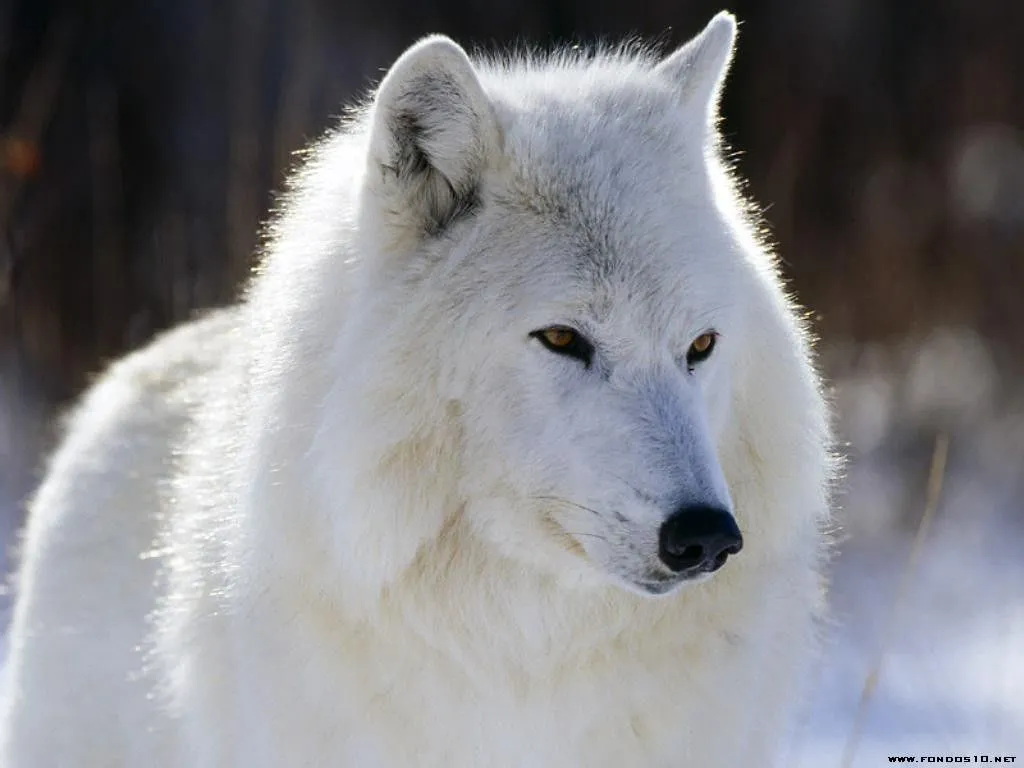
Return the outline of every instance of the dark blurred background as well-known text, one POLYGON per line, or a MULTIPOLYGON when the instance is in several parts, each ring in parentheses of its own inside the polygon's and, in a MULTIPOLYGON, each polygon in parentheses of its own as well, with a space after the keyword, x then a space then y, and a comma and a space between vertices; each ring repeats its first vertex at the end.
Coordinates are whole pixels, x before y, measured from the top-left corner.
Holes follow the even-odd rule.
MULTIPOLYGON (((850 718, 884 624, 881 605, 900 572, 909 536, 920 527, 925 481, 937 439, 949 440, 947 485, 937 516, 935 550, 944 552, 933 578, 924 564, 919 575, 940 633, 951 611, 976 610, 978 591, 1002 596, 998 636, 1024 641, 1024 570, 1017 569, 1024 459, 1024 387, 1020 387, 1024 318, 1024 0, 383 0, 359 3, 340 0, 0 0, 0 408, 0 492, 6 487, 11 528, 52 436, 52 417, 104 362, 202 307, 230 301, 250 266, 259 228, 296 150, 333 123, 343 104, 366 92, 405 46, 427 32, 445 32, 469 47, 490 49, 516 40, 546 46, 636 35, 674 46, 697 32, 716 10, 727 6, 742 21, 739 51, 724 104, 725 129, 740 170, 766 215, 792 285, 815 316, 850 463, 841 520, 855 554, 838 563, 837 601, 850 626, 883 626, 877 634, 848 631, 850 675, 838 671, 822 701, 850 718), (962 576, 967 563, 983 566, 974 582, 962 576)), ((939 715, 942 733, 954 733, 975 714, 1010 738, 1024 731, 1024 711, 1008 697, 992 694, 982 710, 939 715)), ((963 699, 931 689, 936 676, 925 669, 923 701, 963 699)), ((1006 671, 1005 660, 994 686, 1024 684, 1006 671)))
MULTIPOLYGON (((257 228, 297 148, 329 126, 343 104, 366 90, 405 46, 427 31, 445 31, 466 44, 488 48, 520 39, 541 45, 637 35, 675 45, 699 30, 722 1, 612 0, 392 0, 358 3, 335 0, 5 0, 0 6, 0 344, 47 397, 61 399, 77 391, 99 360, 121 352, 198 307, 231 298, 251 259, 257 228)), ((905 335, 936 324, 967 324, 995 342, 1018 347, 1024 332, 1024 143, 1024 3, 1019 0, 745 0, 727 4, 742 21, 741 43, 725 105, 726 130, 756 199, 764 206, 797 291, 817 313, 822 334, 872 340, 905 335)))

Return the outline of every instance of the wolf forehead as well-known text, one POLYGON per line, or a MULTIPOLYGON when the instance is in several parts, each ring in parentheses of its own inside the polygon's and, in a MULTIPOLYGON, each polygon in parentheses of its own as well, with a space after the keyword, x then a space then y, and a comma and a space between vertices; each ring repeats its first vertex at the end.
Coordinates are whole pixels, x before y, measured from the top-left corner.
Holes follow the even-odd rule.
POLYGON ((654 76, 646 52, 641 59, 623 53, 581 59, 574 64, 561 59, 525 67, 522 76, 514 70, 480 70, 481 82, 491 100, 502 135, 502 172, 481 181, 496 183, 490 190, 503 205, 549 218, 566 220, 602 242, 634 229, 643 231, 646 216, 679 202, 688 179, 701 183, 705 175, 703 135, 686 124, 703 121, 701 113, 689 114, 669 87, 654 76))
MULTIPOLYGON (((645 50, 632 53, 622 51, 573 60, 559 59, 527 65, 522 74, 508 69, 479 71, 503 132, 500 161, 494 174, 481 174, 475 204, 499 207, 503 230, 517 220, 521 236, 548 240, 535 256, 548 260, 540 271, 557 291, 565 287, 556 277, 551 252, 554 247, 568 282, 578 285, 587 297, 587 313, 604 320, 627 286, 643 286, 646 297, 631 297, 659 313, 677 311, 673 297, 694 296, 695 286, 722 288, 731 281, 731 269, 707 270, 697 253, 727 262, 736 245, 727 226, 715 223, 718 216, 710 192, 713 163, 718 141, 702 110, 683 103, 671 86, 655 77, 653 54, 645 50)), ((649 320, 658 326, 670 324, 667 318, 649 320)), ((728 294, 716 289, 720 302, 728 294)))

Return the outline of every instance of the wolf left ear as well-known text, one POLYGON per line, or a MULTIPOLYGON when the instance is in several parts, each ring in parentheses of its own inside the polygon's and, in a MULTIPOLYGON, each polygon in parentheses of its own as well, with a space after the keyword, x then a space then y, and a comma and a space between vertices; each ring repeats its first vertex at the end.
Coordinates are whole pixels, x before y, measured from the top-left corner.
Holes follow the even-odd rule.
POLYGON ((451 39, 440 35, 428 37, 412 46, 396 61, 380 85, 373 104, 370 134, 370 165, 367 183, 382 205, 380 211, 392 225, 412 229, 418 234, 436 234, 475 205, 480 177, 487 159, 499 146, 499 130, 493 108, 465 51, 451 39))
POLYGON ((732 14, 722 11, 713 17, 701 33, 656 65, 655 72, 676 85, 684 102, 699 107, 704 111, 709 122, 713 122, 716 116, 719 97, 733 54, 737 30, 736 21, 732 14))

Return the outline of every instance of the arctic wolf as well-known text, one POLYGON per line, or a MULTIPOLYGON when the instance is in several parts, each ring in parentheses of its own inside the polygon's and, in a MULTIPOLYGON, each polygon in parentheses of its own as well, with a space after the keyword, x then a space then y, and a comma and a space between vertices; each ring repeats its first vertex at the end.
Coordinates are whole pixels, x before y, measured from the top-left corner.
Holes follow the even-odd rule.
POLYGON ((635 49, 475 62, 447 37, 426 38, 401 55, 367 105, 313 151, 273 226, 264 264, 240 304, 180 329, 115 365, 82 400, 31 508, 20 573, 0 755, 4 768, 56 766, 559 766, 766 766, 784 738, 813 651, 830 468, 828 419, 803 327, 720 159, 715 112, 736 35, 733 17, 721 13, 691 42, 665 58, 635 49))

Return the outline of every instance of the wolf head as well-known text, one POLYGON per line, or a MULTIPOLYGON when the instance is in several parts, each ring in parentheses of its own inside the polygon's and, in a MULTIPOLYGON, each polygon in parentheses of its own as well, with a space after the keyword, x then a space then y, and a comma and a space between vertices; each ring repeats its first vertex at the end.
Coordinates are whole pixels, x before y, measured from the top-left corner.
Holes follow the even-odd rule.
POLYGON ((364 508, 341 526, 341 536, 367 553, 360 573, 395 574, 443 532, 454 514, 509 559, 581 583, 610 581, 645 595, 669 593, 685 582, 703 580, 740 552, 743 543, 721 457, 736 450, 734 372, 753 342, 746 305, 756 293, 741 214, 718 158, 717 103, 734 45, 736 22, 722 12, 694 39, 661 61, 636 50, 531 61, 474 63, 447 37, 426 38, 406 52, 384 77, 365 119, 365 159, 353 229, 362 268, 343 336, 349 388, 347 432, 375 458, 373 471, 353 460, 351 482, 364 508))

